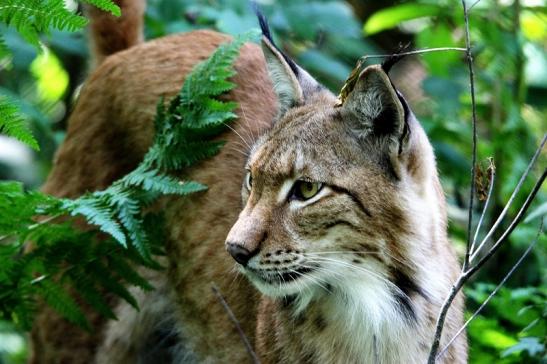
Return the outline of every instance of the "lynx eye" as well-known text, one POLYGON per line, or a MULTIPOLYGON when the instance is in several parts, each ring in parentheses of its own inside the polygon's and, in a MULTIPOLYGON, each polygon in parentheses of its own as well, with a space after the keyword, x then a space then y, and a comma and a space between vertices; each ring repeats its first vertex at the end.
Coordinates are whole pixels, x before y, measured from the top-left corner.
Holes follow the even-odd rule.
POLYGON ((246 176, 245 177, 245 187, 250 191, 252 187, 252 183, 253 181, 252 177, 251 172, 247 172, 246 176))
POLYGON ((292 194, 290 198, 301 200, 307 200, 312 198, 322 189, 323 185, 322 183, 299 180, 294 183, 292 194))

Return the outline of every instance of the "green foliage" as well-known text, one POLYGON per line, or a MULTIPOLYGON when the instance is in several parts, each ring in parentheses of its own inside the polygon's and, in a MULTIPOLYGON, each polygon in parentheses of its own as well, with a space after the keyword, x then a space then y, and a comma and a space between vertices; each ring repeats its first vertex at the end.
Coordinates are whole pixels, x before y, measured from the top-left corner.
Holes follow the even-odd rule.
POLYGON ((199 64, 188 76, 179 94, 166 107, 161 99, 155 121, 156 132, 153 144, 137 168, 102 191, 88 193, 75 200, 56 198, 37 191, 25 191, 19 182, 0 182, 0 259, 3 263, 0 267, 0 315, 25 329, 29 328, 39 300, 45 302, 71 321, 86 328, 90 327, 77 298, 89 303, 93 309, 110 318, 114 315, 104 298, 105 293, 115 294, 137 308, 137 302, 125 286, 134 285, 150 290, 150 284, 140 276, 135 267, 142 265, 152 268, 160 268, 151 257, 162 253, 161 218, 154 215, 143 215, 143 209, 151 205, 158 197, 168 194, 185 195, 204 190, 205 186, 193 181, 180 181, 168 173, 193 164, 217 151, 221 144, 209 140, 225 129, 224 124, 234 118, 235 103, 219 101, 217 97, 236 86, 227 79, 235 74, 232 66, 243 43, 257 35, 249 33, 220 46, 209 59, 199 64), (99 237, 94 229, 75 227, 78 221, 68 216, 84 218, 87 223, 107 234, 99 237))
POLYGON ((39 146, 36 140, 25 124, 23 119, 18 114, 17 107, 5 97, 0 97, 0 133, 13 137, 39 151, 39 146))
MULTIPOLYGON (((544 339, 547 332, 547 290, 539 288, 530 287, 515 289, 502 288, 492 300, 483 313, 470 323, 468 334, 471 342, 470 361, 474 363, 490 363, 494 362, 506 364, 529 363, 540 363, 547 353, 544 339), (508 326, 511 332, 517 333, 516 338, 506 332, 508 326)), ((470 307, 474 308, 482 302, 493 288, 491 284, 479 283, 466 291, 470 307)))
MULTIPOLYGON (((476 74, 479 128, 479 159, 494 155, 498 170, 494 200, 485 221, 490 224, 510 192, 538 140, 544 132, 547 115, 546 7, 522 1, 506 2, 482 0, 472 9, 470 23, 476 74), (519 28, 516 7, 518 2, 521 6, 519 28)), ((461 2, 448 0, 379 1, 279 0, 260 3, 270 22, 277 43, 302 66, 336 93, 360 55, 392 52, 397 43, 410 41, 413 47, 464 46, 461 2), (392 7, 402 11, 402 5, 421 9, 438 8, 429 15, 399 14, 401 21, 397 23, 384 16, 380 26, 385 30, 363 36, 363 24, 369 24, 376 11, 392 7)), ((409 63, 420 62, 422 67, 398 65, 394 72, 396 86, 401 87, 426 73, 422 85, 405 94, 434 145, 440 172, 449 203, 451 240, 460 248, 465 236, 465 197, 469 189, 470 149, 470 111, 467 72, 462 54, 457 52, 441 52, 412 57, 409 63)), ((84 77, 87 58, 85 41, 82 32, 51 31, 51 36, 40 40, 58 59, 71 80, 62 97, 46 102, 40 94, 36 73, 47 76, 52 68, 44 66, 35 72, 28 71, 38 51, 20 38, 15 29, 0 25, 0 60, 4 49, 13 55, 2 59, 0 95, 6 97, 17 107, 39 143, 42 151, 31 155, 31 162, 13 158, 0 161, 0 178, 23 180, 26 186, 38 186, 49 170, 53 152, 63 136, 67 116, 79 83, 84 77)), ((146 38, 203 28, 214 29, 236 35, 258 24, 246 0, 220 0, 212 2, 197 0, 147 0, 146 38)), ((528 362, 527 353, 514 351, 524 349, 536 360, 540 354, 532 354, 537 343, 544 344, 545 333, 521 334, 524 323, 515 326, 503 313, 503 308, 492 309, 497 303, 497 295, 469 330, 472 363, 528 362), (482 336, 498 338, 503 347, 494 345, 499 340, 481 341, 482 336)), ((537 219, 545 216, 545 191, 542 191, 524 224, 513 233, 509 242, 490 267, 486 267, 477 282, 497 282, 537 232, 537 219)), ((535 249, 509 281, 507 292, 517 290, 525 296, 536 297, 532 290, 547 283, 547 252, 541 238, 535 249), (518 287, 535 287, 521 291, 518 287)), ((145 215, 144 228, 150 240, 160 234, 159 223, 146 224, 150 215, 145 215)), ((210 145, 198 158, 215 152, 217 147, 210 145)), ((0 320, 0 357, 5 341, 0 320)), ((471 312, 479 302, 471 296, 468 307, 471 312)), ((151 183, 151 177, 135 180, 135 184, 151 183)), ((517 315, 507 302, 505 309, 509 314, 517 315)), ((177 158, 169 165, 187 165, 177 158)), ((92 299, 84 297, 95 309, 99 307, 92 299)), ((193 153, 201 143, 186 147, 193 153)), ((15 253, 11 252, 0 262, 7 262, 15 253)), ((25 361, 11 356, 8 363, 25 361)), ((113 248, 125 249, 113 240, 113 248)), ((116 221, 124 233, 124 228, 116 216, 116 221)), ((511 211, 522 201, 520 196, 511 211)), ((138 197, 144 201, 148 195, 138 197)))
POLYGON ((368 19, 363 28, 364 32, 368 35, 372 35, 381 31, 392 28, 398 25, 402 22, 419 18, 434 16, 440 13, 442 9, 442 7, 426 4, 416 4, 408 3, 387 8, 375 13, 370 17, 368 19))
POLYGON ((117 17, 121 16, 121 11, 119 7, 110 0, 79 0, 82 2, 88 3, 98 8, 111 13, 115 16, 117 17))
MULTIPOLYGON (((26 41, 40 50, 40 34, 48 34, 52 28, 60 31, 64 30, 72 32, 82 29, 88 24, 87 19, 66 9, 64 0, 3 0, 0 4, 0 24, 13 27, 26 41)), ((0 132, 15 138, 37 150, 39 149, 38 143, 24 124, 24 120, 20 117, 18 107, 4 97, 0 97, 0 132)), ((120 16, 120 8, 110 0, 83 0, 117 16, 120 16)), ((0 61, 10 56, 10 51, 6 44, 3 34, 0 34, 0 61)))
MULTIPOLYGON (((503 208, 545 130, 545 120, 547 116, 547 74, 545 70, 547 29, 541 19, 545 18, 545 8, 525 8, 524 2, 516 1, 511 4, 482 1, 470 10, 470 27, 474 61, 479 139, 478 154, 480 161, 492 156, 497 166, 496 182, 490 209, 486 215, 484 231, 491 226, 503 208)), ((537 363, 545 361, 545 294, 546 274, 545 234, 532 253, 515 273, 509 282, 488 305, 482 314, 471 323, 468 331, 470 346, 470 363, 537 363)), ((471 108, 469 92, 469 80, 462 54, 455 52, 426 53, 420 57, 428 73, 422 85, 427 97, 415 110, 434 145, 438 163, 452 211, 467 212, 463 196, 468 195, 471 145, 471 108)), ((394 6, 371 16, 365 26, 378 30, 402 26, 413 33, 416 48, 446 47, 465 47, 463 13, 460 2, 421 0, 412 3, 394 6), (413 20, 407 23, 393 22, 386 15, 396 11, 400 20, 413 20), (437 10, 429 14, 425 13, 430 7, 437 10)), ((483 268, 476 282, 466 290, 471 313, 484 299, 493 286, 484 282, 498 282, 533 238, 537 230, 537 219, 545 219, 546 194, 544 189, 538 196, 523 224, 513 232, 509 240, 495 258, 495 263, 483 268)), ((465 221, 459 222, 454 213, 450 226, 451 238, 457 241, 465 241, 465 221)), ((523 190, 510 210, 513 216, 533 184, 533 176, 525 184, 523 190)), ((479 202, 474 216, 479 215, 483 204, 479 202)), ((546 166, 540 159, 539 172, 546 166)), ((502 224, 502 228, 508 225, 507 218, 502 224)), ((493 237, 500 237, 501 228, 493 237)))
MULTIPOLYGON (((279 0, 275 2, 260 1, 260 7, 269 20, 276 43, 291 57, 328 87, 337 92, 354 65, 357 58, 366 53, 379 53, 378 48, 370 41, 362 38, 360 23, 350 4, 344 1, 324 0, 279 0)), ((247 0, 223 0, 212 2, 206 2, 199 0, 178 0, 174 1, 156 0, 148 0, 146 29, 153 38, 175 32, 186 31, 198 28, 212 28, 228 34, 237 34, 257 26, 256 16, 247 0)))
POLYGON ((85 26, 87 22, 85 18, 74 14, 67 10, 63 0, 50 0, 46 1, 38 0, 28 0, 24 2, 17 0, 4 0, 0 7, 0 21, 10 26, 15 27, 20 34, 30 43, 36 46, 39 46, 39 34, 46 32, 51 28, 62 30, 74 31, 85 26))

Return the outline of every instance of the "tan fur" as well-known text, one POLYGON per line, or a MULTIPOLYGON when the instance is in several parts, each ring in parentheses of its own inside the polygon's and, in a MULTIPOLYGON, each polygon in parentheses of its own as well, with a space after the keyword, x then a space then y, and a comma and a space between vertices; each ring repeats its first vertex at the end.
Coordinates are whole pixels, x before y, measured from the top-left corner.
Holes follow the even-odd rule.
MULTIPOLYGON (((186 75, 196 63, 207 58, 218 45, 229 40, 227 36, 208 31, 198 31, 191 33, 171 36, 137 46, 108 58, 87 80, 71 117, 66 139, 55 157, 55 165, 42 190, 57 196, 75 197, 85 192, 104 188, 136 166, 151 142, 156 104, 161 95, 168 99, 178 92, 186 75)), ((219 137, 228 142, 219 154, 191 171, 185 171, 184 177, 204 183, 209 187, 207 191, 186 199, 167 199, 165 203, 171 239, 168 243, 171 264, 169 271, 172 287, 181 292, 193 293, 179 299, 180 311, 175 314, 185 321, 185 329, 195 341, 192 347, 197 353, 242 361, 246 356, 234 326, 229 320, 211 289, 212 282, 217 284, 238 318, 253 317, 257 304, 257 295, 244 279, 233 275, 233 264, 223 247, 227 232, 237 217, 241 204, 240 193, 246 145, 234 132, 219 137)), ((236 65, 237 74, 233 80, 239 85, 228 97, 241 105, 237 113, 242 117, 232 125, 250 143, 271 121, 275 114, 275 99, 264 65, 264 58, 258 45, 244 45, 236 65)), ((66 323, 47 308, 39 317, 33 331, 34 363, 90 363, 101 340, 100 330, 105 321, 92 315, 98 331, 88 334, 66 323)), ((118 310, 121 318, 135 316, 134 308, 121 306, 118 310)), ((113 356, 116 350, 129 351, 121 341, 115 349, 111 343, 105 343, 113 356)), ((244 331, 253 338, 254 321, 243 322, 244 331)), ((155 280, 160 284, 167 278, 163 275, 155 280)), ((133 362, 129 357, 125 362, 133 362)))
POLYGON ((91 21, 90 26, 93 54, 94 67, 100 65, 106 57, 115 53, 129 48, 143 41, 143 17, 145 9, 145 0, 114 0, 113 2, 121 9, 121 16, 117 17, 92 6, 86 6, 86 12, 91 21))
MULTIPOLYGON (((219 154, 195 167, 181 172, 181 177, 207 184, 208 191, 185 198, 165 197, 159 204, 168 217, 167 271, 143 272, 157 288, 149 294, 133 289, 142 309, 138 312, 126 304, 113 300, 119 321, 107 322, 88 310, 96 331, 88 334, 66 323, 48 308, 42 311, 33 330, 33 363, 83 363, 246 362, 250 360, 234 326, 210 288, 217 285, 264 363, 358 363, 376 354, 381 363, 423 363, 430 345, 437 312, 459 268, 447 238, 445 200, 437 176, 433 153, 427 137, 415 119, 410 120, 411 131, 404 153, 390 158, 398 164, 396 182, 379 161, 381 143, 360 142, 349 127, 351 110, 337 108, 334 96, 324 89, 305 96, 306 102, 279 115, 260 47, 249 44, 243 47, 236 65, 236 87, 226 98, 239 102, 238 119, 233 125, 235 130, 219 137, 228 142, 219 154), (261 294, 238 272, 223 243, 236 242, 257 253, 250 262, 258 272, 291 270, 317 253, 342 252, 336 257, 344 261, 339 273, 331 271, 328 279, 295 286, 296 290, 282 298, 284 288, 266 287, 252 271, 241 269, 265 295, 261 294), (415 281, 426 294, 408 291, 417 320, 409 325, 397 312, 396 302, 378 300, 392 287, 385 280, 396 281, 401 276, 415 281), (326 183, 328 194, 305 208, 281 198, 289 181, 303 176, 326 183), (174 342, 169 352, 161 351, 162 335, 156 340, 158 331, 174 342), (246 166, 253 175, 251 192, 242 186, 246 166), (354 298, 376 307, 364 307, 362 315, 352 302, 354 298), (373 273, 362 274, 363 268, 373 273)), ((181 35, 175 35, 140 44, 106 58, 86 82, 70 120, 67 137, 56 156, 55 164, 43 190, 58 196, 75 197, 87 191, 104 188, 136 166, 152 141, 155 108, 159 96, 172 97, 180 88, 188 71, 229 37, 210 31, 198 31, 181 35)), ((463 301, 459 296, 448 317, 443 343, 462 325, 463 301)), ((446 363, 465 363, 467 358, 464 334, 439 362, 446 363)))

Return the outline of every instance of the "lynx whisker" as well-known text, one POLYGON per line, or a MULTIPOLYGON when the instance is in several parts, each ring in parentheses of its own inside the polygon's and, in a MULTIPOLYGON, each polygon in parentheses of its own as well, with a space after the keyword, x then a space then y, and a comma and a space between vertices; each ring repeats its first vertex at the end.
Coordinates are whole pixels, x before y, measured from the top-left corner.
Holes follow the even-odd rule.
MULTIPOLYGON (((322 261, 340 265, 342 266, 368 274, 378 279, 389 286, 394 289, 399 293, 403 295, 410 300, 410 297, 395 284, 385 277, 377 273, 363 267, 341 260, 331 258, 319 257, 315 257, 315 261, 319 262, 322 261)), ((331 270, 330 273, 337 274, 341 275, 342 273, 337 271, 331 270)))
POLYGON ((305 254, 322 254, 320 255, 336 254, 357 255, 357 253, 369 254, 374 255, 385 255, 401 264, 405 266, 408 265, 408 264, 387 251, 377 252, 379 251, 359 250, 354 250, 350 251, 326 251, 307 253, 305 254))
POLYGON ((236 134, 245 144, 248 148, 250 151, 251 147, 248 142, 244 139, 238 131, 227 123, 224 123, 225 127, 226 126, 236 134))
POLYGON ((245 133, 245 136, 248 138, 249 144, 254 144, 255 140, 255 138, 251 129, 251 125, 249 120, 246 115, 245 110, 244 104, 240 104, 240 108, 242 112, 243 116, 243 122, 245 123, 245 127, 242 129, 245 133))

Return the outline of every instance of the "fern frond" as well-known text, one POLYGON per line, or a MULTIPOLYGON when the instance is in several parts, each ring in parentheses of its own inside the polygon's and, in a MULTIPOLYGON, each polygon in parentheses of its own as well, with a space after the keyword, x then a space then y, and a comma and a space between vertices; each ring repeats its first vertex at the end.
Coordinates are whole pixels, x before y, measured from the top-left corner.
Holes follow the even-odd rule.
MULTIPOLYGON (((234 87, 229 78, 235 74, 232 66, 240 46, 251 36, 246 36, 219 47, 208 60, 198 65, 189 75, 179 94, 167 106, 160 100, 155 121, 156 133, 152 145, 141 164, 133 171, 104 190, 86 194, 76 200, 58 199, 36 191, 26 192, 20 183, 0 183, 0 261, 8 264, 0 264, 0 315, 13 320, 25 328, 29 328, 38 297, 42 297, 50 305, 71 321, 88 328, 88 322, 71 295, 82 298, 104 316, 112 318, 114 314, 102 293, 114 294, 137 308, 137 302, 125 285, 133 285, 150 290, 150 284, 133 268, 141 265, 154 269, 162 268, 151 256, 164 254, 165 228, 160 215, 144 214, 142 210, 160 196, 168 194, 185 195, 203 190, 207 187, 195 181, 179 181, 171 172, 194 164, 217 153, 224 143, 212 138, 224 128, 224 124, 234 119, 236 103, 219 101, 216 97, 234 87), (87 229, 83 231, 75 228, 74 219, 67 219, 66 215, 84 217, 87 222, 107 234, 99 239, 95 231, 87 229), (34 243, 30 253, 22 249, 28 240, 34 243)), ((24 2, 13 0, 3 0, 0 4, 0 20, 36 35, 46 27, 71 27, 53 19, 62 12, 59 0, 29 0, 24 2), (49 5, 50 19, 40 20, 38 14, 49 5), (34 10, 22 11, 23 6, 34 10)), ((26 137, 18 128, 21 124, 20 120, 14 124, 0 123, 2 130, 20 138, 26 137)), ((114 12, 110 0, 83 0, 114 12)), ((0 114, 14 115, 14 107, 0 108, 0 114)))
POLYGON ((138 304, 136 300, 127 289, 125 286, 116 280, 112 279, 103 272, 108 271, 108 267, 98 261, 97 264, 90 265, 88 268, 88 274, 97 282, 109 292, 116 294, 119 297, 123 299, 135 308, 138 309, 138 304))
POLYGON ((225 143, 221 141, 215 141, 211 142, 193 142, 178 146, 174 146, 175 153, 171 153, 163 155, 161 161, 162 165, 166 168, 177 169, 190 166, 200 161, 211 157, 217 154, 224 145, 225 143))
POLYGON ((43 279, 36 284, 39 288, 40 294, 49 305, 70 321, 80 326, 89 330, 90 328, 90 324, 80 308, 73 298, 68 294, 64 288, 57 283, 49 279, 43 279))
POLYGON ((111 264, 109 264, 118 276, 119 276, 128 283, 139 287, 144 290, 152 290, 153 286, 145 279, 134 269, 128 264, 126 260, 121 258, 116 255, 110 255, 108 258, 111 264))
POLYGON ((115 210, 120 221, 127 233, 133 246, 138 250, 145 259, 150 259, 150 247, 148 243, 148 238, 146 232, 143 227, 142 219, 138 201, 128 197, 116 196, 116 200, 112 202, 115 204, 115 210))
POLYGON ((13 26, 27 41, 37 46, 39 33, 47 33, 51 27, 60 30, 75 31, 84 27, 87 23, 87 19, 81 16, 72 13, 66 9, 63 0, 27 0, 23 1, 17 0, 3 0, 0 6, 0 21, 9 26, 13 26))
POLYGON ((122 246, 127 247, 127 239, 110 207, 107 201, 104 201, 91 195, 87 195, 76 200, 69 200, 67 199, 63 201, 63 208, 73 216, 80 215, 84 216, 89 223, 97 226, 102 231, 109 234, 119 242, 122 246))
POLYGON ((25 124, 25 122, 19 114, 18 109, 12 101, 5 97, 0 97, 0 133, 1 133, 14 138, 26 144, 36 150, 40 150, 38 143, 25 124))
POLYGON ((119 7, 114 3, 110 0, 81 0, 79 1, 84 2, 92 5, 102 10, 107 11, 111 13, 115 16, 117 17, 121 16, 121 11, 119 7))
POLYGON ((0 34, 0 60, 1 60, 6 57, 9 56, 10 52, 7 46, 4 38, 2 34, 0 34))
POLYGON ((87 265, 80 267, 83 269, 76 269, 68 275, 73 282, 73 286, 81 297, 92 307, 98 312, 109 319, 118 319, 106 301, 103 294, 98 290, 93 279, 91 279, 86 271, 87 265))
POLYGON ((50 211, 54 213, 59 205, 59 200, 38 191, 25 192, 21 183, 17 182, 0 182, 0 235, 9 234, 19 235, 30 232, 29 229, 37 223, 35 219, 36 215, 47 215, 50 211))
POLYGON ((159 175, 157 170, 149 170, 147 171, 139 171, 139 173, 131 173, 124 177, 123 180, 124 185, 128 187, 132 186, 141 188, 146 191, 155 192, 164 195, 172 194, 181 195, 185 195, 196 192, 205 190, 206 186, 196 182, 191 181, 189 182, 181 181, 173 177, 166 175, 159 175))

